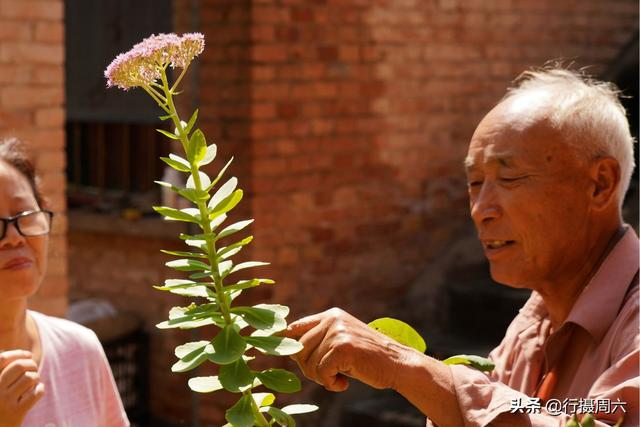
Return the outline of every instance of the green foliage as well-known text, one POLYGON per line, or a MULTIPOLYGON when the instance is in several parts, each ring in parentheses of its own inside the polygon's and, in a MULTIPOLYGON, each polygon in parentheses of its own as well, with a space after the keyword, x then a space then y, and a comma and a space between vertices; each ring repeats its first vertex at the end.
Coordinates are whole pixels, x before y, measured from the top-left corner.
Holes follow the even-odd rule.
POLYGON ((241 202, 243 195, 236 177, 224 178, 233 158, 213 178, 200 168, 213 163, 218 152, 216 144, 208 145, 204 133, 196 127, 198 109, 193 113, 187 123, 181 121, 173 100, 177 88, 169 86, 165 67, 162 71, 161 84, 144 87, 168 114, 160 119, 171 121, 175 127, 174 133, 158 128, 159 133, 173 140, 181 141, 183 154, 172 153, 160 159, 183 176, 184 186, 158 181, 158 184, 171 190, 189 202, 192 206, 184 208, 157 206, 152 208, 167 220, 187 222, 200 229, 192 235, 180 234, 186 246, 185 250, 162 250, 164 254, 174 257, 165 264, 180 274, 189 276, 168 279, 154 288, 190 298, 190 304, 185 307, 173 307, 167 319, 156 326, 161 329, 179 328, 186 329, 205 327, 215 332, 210 339, 186 343, 175 348, 177 360, 171 369, 179 373, 193 371, 205 362, 217 366, 217 376, 193 376, 188 382, 190 389, 200 393, 210 393, 222 390, 241 394, 238 401, 226 411, 227 426, 237 427, 296 426, 291 414, 308 412, 318 408, 312 405, 292 406, 281 409, 274 407, 275 396, 268 392, 253 393, 255 389, 262 388, 284 393, 292 393, 301 390, 300 380, 292 373, 282 369, 251 370, 250 363, 254 358, 250 353, 283 356, 295 354, 303 348, 296 340, 275 335, 287 328, 288 307, 276 304, 259 304, 252 306, 234 306, 233 302, 243 291, 266 284, 274 284, 273 280, 262 278, 239 279, 234 276, 269 264, 264 262, 250 261, 235 263, 232 258, 253 241, 253 236, 231 237, 243 231, 252 223, 254 219, 240 220, 223 227, 228 215, 241 202))

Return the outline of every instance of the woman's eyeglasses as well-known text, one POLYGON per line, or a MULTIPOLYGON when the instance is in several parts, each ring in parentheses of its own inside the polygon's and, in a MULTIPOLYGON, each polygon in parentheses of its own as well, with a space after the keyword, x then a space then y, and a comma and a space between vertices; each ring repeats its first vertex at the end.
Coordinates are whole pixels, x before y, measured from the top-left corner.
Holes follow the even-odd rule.
POLYGON ((8 228, 11 223, 14 223, 19 234, 26 237, 46 235, 50 232, 53 214, 53 212, 46 210, 40 210, 36 211, 26 211, 11 217, 0 217, 0 240, 4 239, 8 228))

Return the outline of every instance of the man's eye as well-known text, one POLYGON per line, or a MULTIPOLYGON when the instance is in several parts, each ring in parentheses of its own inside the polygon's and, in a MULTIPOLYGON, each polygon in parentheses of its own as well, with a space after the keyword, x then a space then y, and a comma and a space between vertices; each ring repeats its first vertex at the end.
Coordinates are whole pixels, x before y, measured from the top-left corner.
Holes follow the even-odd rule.
POLYGON ((502 177, 499 179, 503 182, 509 183, 513 182, 526 178, 526 176, 519 176, 515 177, 502 177))
POLYGON ((482 185, 483 181, 478 180, 476 181, 472 181, 468 182, 468 186, 471 187, 476 187, 482 185))

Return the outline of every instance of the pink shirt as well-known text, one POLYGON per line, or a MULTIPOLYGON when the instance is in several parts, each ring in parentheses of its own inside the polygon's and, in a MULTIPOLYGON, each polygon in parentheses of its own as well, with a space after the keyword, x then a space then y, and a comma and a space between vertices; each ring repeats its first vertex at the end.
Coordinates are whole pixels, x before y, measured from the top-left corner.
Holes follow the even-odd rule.
POLYGON ((108 363, 100 342, 94 333, 89 329, 67 320, 47 316, 37 312, 29 311, 39 330, 42 352, 42 357, 39 369, 41 380, 45 386, 45 394, 28 413, 21 427, 128 427, 129 423, 124 410, 108 363))
POLYGON ((489 356, 496 363, 496 368, 489 376, 465 366, 451 366, 455 389, 466 427, 488 426, 500 414, 509 413, 498 418, 513 426, 564 426, 577 405, 582 404, 582 413, 596 407, 596 426, 612 425, 624 414, 624 426, 639 427, 640 355, 638 269, 640 254, 638 236, 629 228, 614 247, 579 297, 565 322, 554 333, 541 297, 535 291, 509 327, 502 342, 489 356), (556 385, 547 403, 532 401, 544 373, 557 362, 559 368, 556 385), (552 402, 558 409, 548 406, 552 402))

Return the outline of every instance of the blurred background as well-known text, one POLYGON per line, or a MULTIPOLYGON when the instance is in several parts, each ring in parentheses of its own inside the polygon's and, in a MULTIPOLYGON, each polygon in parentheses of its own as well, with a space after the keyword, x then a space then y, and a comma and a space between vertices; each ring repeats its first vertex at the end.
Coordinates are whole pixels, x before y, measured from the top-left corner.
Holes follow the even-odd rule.
MULTIPOLYGON (((293 310, 289 320, 339 305, 366 322, 385 315, 400 318, 416 326, 426 339, 430 354, 440 357, 458 353, 486 354, 500 339, 509 321, 529 295, 492 283, 470 220, 462 162, 474 127, 503 94, 510 81, 526 69, 558 58, 615 83, 622 89, 635 137, 638 129, 638 3, 634 0, 141 0, 0 0, 0 137, 17 136, 33 145, 48 200, 56 212, 48 276, 31 307, 46 313, 73 318, 94 328, 105 347, 130 417, 137 426, 221 426, 224 410, 233 402, 228 394, 196 395, 187 388, 188 377, 208 373, 206 366, 187 374, 170 374, 174 346, 208 336, 208 331, 158 331, 154 325, 164 320, 171 306, 188 304, 188 300, 151 289, 176 274, 163 266, 168 259, 158 250, 182 248, 177 233, 189 231, 183 224, 165 223, 150 210, 163 196, 153 181, 167 174, 157 157, 168 154, 171 145, 157 132, 160 111, 145 94, 106 89, 103 70, 115 56, 152 33, 201 31, 207 46, 190 71, 179 100, 183 117, 200 107, 199 126, 220 149, 215 171, 233 155, 232 174, 238 177, 246 197, 234 213, 234 219, 256 218, 250 232, 257 238, 243 256, 272 263, 260 275, 274 278, 279 284, 246 292, 245 301, 286 303, 293 310)), ((321 405, 319 413, 298 418, 302 427, 403 427, 424 425, 424 419, 393 393, 370 390, 355 383, 347 393, 333 394, 305 381, 303 393, 287 399, 321 405)), ((626 220, 638 229, 637 170, 625 208, 626 220)))

